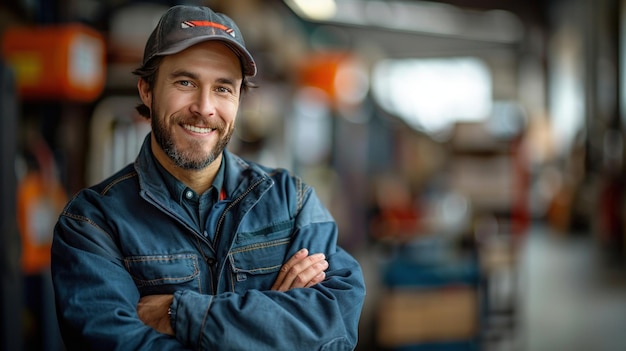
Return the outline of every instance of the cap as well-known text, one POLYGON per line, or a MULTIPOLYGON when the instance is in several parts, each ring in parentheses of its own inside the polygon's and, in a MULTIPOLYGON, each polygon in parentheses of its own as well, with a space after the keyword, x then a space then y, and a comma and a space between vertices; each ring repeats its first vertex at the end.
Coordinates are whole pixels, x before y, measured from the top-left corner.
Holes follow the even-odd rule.
POLYGON ((223 41, 239 58, 242 64, 243 74, 247 76, 255 76, 257 71, 253 57, 246 48, 243 36, 233 20, 224 14, 217 13, 207 7, 178 5, 170 8, 160 19, 156 27, 151 34, 146 44, 143 59, 144 65, 154 57, 174 54, 182 51, 196 44, 211 40, 223 41))

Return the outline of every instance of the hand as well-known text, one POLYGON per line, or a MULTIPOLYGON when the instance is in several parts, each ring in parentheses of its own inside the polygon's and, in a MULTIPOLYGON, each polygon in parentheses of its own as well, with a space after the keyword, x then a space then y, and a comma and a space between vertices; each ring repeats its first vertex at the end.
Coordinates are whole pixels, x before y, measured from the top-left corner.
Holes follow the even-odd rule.
POLYGON ((150 295, 141 298, 137 306, 138 317, 147 325, 160 332, 169 335, 174 335, 174 332, 171 326, 170 320, 170 316, 168 313, 169 308, 173 300, 173 295, 150 295))
POLYGON ((303 288, 312 286, 324 280, 325 276, 325 271, 328 267, 328 264, 323 253, 308 255, 308 249, 301 249, 288 260, 281 268, 278 276, 271 289, 278 291, 286 291, 295 288, 303 288))

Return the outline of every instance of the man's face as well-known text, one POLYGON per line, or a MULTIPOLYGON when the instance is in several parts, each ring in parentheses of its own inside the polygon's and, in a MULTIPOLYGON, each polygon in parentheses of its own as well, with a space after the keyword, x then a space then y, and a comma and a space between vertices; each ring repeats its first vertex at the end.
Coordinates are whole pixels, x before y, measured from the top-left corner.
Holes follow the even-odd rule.
POLYGON ((208 41, 191 47, 177 54, 165 56, 160 65, 153 90, 149 91, 146 84, 140 85, 140 94, 144 103, 151 108, 152 135, 161 150, 153 150, 159 158, 159 153, 165 153, 175 165, 186 170, 202 170, 219 157, 232 136, 239 102, 242 73, 239 59, 229 48, 219 41, 208 41))

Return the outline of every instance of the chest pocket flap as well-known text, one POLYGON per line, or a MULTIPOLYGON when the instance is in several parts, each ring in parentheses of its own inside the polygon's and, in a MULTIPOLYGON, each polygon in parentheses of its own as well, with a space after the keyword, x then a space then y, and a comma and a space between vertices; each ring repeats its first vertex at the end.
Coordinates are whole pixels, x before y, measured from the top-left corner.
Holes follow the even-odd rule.
POLYGON ((124 262, 137 287, 152 287, 164 285, 181 284, 188 283, 196 279, 199 275, 198 257, 194 254, 176 254, 172 255, 164 255, 134 256, 125 258, 124 262))
POLYGON ((229 256, 231 267, 234 273, 245 273, 253 275, 277 272, 283 264, 291 239, 291 233, 293 226, 293 221, 285 221, 251 233, 239 233, 237 241, 237 246, 231 252, 229 256))

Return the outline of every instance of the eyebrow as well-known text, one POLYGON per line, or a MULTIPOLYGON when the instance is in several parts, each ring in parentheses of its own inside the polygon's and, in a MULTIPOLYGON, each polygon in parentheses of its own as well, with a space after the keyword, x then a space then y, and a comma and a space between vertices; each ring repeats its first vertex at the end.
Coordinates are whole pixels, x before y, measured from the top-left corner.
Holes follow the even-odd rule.
MULTIPOLYGON (((174 71, 169 74, 170 79, 180 78, 181 77, 185 77, 193 79, 199 79, 199 75, 195 73, 189 71, 183 70, 176 70, 178 71, 174 71)), ((231 85, 235 86, 235 82, 233 79, 225 78, 219 78, 215 81, 218 83, 231 85)))
POLYGON ((169 76, 171 78, 187 77, 193 79, 197 79, 200 77, 196 74, 188 71, 182 70, 178 70, 170 73, 169 76))

